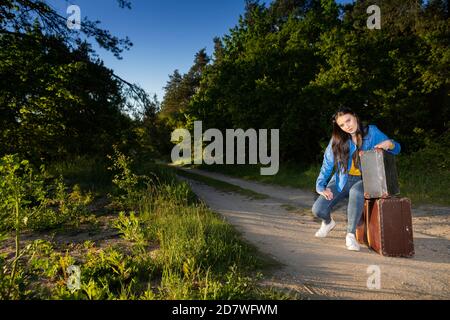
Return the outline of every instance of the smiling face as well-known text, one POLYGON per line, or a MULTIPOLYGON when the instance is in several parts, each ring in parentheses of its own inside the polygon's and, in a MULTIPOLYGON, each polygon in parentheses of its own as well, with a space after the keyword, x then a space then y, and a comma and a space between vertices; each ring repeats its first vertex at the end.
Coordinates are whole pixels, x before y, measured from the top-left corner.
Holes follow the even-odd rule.
POLYGON ((339 115, 337 119, 336 120, 337 125, 345 132, 352 135, 356 133, 358 129, 358 122, 356 117, 351 114, 345 114, 340 116, 339 115))

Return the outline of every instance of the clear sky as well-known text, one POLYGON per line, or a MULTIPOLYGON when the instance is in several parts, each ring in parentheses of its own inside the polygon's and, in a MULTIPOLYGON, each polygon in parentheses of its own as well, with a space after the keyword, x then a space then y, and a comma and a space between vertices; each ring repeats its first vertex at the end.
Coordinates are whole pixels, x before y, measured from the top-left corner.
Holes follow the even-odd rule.
MULTIPOLYGON (((160 102, 164 94, 163 88, 173 71, 177 69, 184 74, 191 66, 196 52, 205 47, 211 56, 213 49, 213 37, 222 36, 237 24, 239 16, 244 12, 245 0, 132 0, 132 10, 119 8, 116 0, 49 0, 48 2, 62 15, 67 16, 66 11, 69 5, 74 4, 80 7, 82 16, 94 21, 99 20, 103 28, 110 30, 112 34, 121 38, 128 36, 134 44, 130 51, 123 52, 123 60, 118 60, 109 52, 94 47, 107 67, 113 69, 115 73, 130 82, 138 84, 151 94, 157 94, 160 102)), ((353 2, 350 0, 339 0, 340 3, 353 2)))

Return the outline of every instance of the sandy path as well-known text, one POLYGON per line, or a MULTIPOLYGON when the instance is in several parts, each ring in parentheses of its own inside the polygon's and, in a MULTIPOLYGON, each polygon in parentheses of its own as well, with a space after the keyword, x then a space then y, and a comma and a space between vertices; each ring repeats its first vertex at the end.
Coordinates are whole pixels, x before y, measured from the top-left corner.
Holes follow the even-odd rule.
POLYGON ((234 193, 225 193, 195 181, 189 181, 194 192, 213 210, 223 215, 226 220, 242 233, 245 239, 273 258, 282 263, 283 267, 272 274, 271 278, 264 281, 266 285, 297 291, 307 298, 322 299, 450 299, 450 208, 426 207, 415 209, 413 215, 413 223, 416 254, 413 259, 381 257, 364 246, 360 252, 351 252, 345 249, 345 232, 346 226, 345 203, 339 207, 333 216, 338 225, 327 239, 318 239, 313 236, 319 225, 309 210, 314 201, 315 195, 298 189, 282 187, 247 181, 218 174, 194 170, 189 171, 204 175, 270 196, 264 200, 253 200, 234 193), (381 290, 367 288, 367 281, 371 274, 367 274, 369 266, 377 266, 381 272, 381 290), (292 212, 292 207, 297 207, 296 212, 292 212))

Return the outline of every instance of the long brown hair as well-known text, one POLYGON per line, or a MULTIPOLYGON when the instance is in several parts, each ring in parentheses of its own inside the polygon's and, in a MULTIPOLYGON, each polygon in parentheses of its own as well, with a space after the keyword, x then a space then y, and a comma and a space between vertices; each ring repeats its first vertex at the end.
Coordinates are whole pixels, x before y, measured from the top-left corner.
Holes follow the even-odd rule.
POLYGON ((345 132, 341 129, 337 123, 337 119, 343 115, 350 114, 354 116, 357 120, 358 128, 356 133, 357 141, 357 151, 353 155, 353 160, 355 167, 358 167, 360 162, 359 155, 359 151, 362 145, 362 141, 364 137, 367 133, 367 128, 362 123, 359 117, 350 108, 344 107, 338 110, 332 117, 333 128, 332 139, 332 148, 334 156, 336 169, 337 170, 338 165, 344 173, 348 173, 348 165, 350 149, 348 141, 351 139, 351 135, 345 132))

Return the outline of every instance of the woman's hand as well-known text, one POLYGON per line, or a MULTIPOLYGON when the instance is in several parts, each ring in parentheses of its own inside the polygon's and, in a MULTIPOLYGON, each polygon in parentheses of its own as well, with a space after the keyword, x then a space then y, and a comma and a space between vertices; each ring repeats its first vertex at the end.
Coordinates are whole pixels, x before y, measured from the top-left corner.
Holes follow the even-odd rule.
POLYGON ((331 189, 328 188, 322 192, 318 193, 321 195, 327 200, 333 200, 334 196, 331 190, 331 189))
POLYGON ((375 146, 375 148, 386 150, 386 151, 394 149, 395 145, 394 144, 391 140, 387 140, 383 142, 382 142, 375 146))

